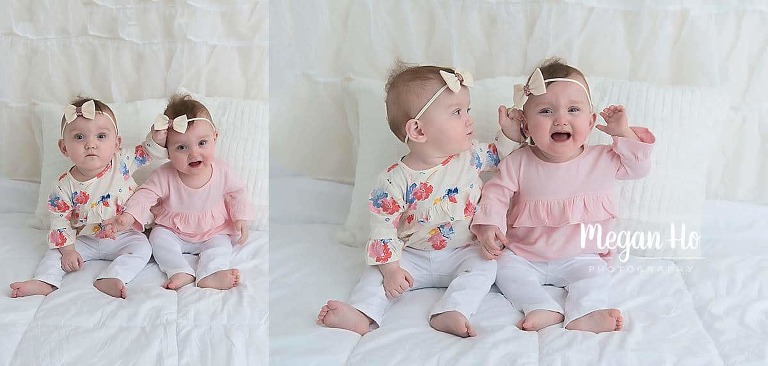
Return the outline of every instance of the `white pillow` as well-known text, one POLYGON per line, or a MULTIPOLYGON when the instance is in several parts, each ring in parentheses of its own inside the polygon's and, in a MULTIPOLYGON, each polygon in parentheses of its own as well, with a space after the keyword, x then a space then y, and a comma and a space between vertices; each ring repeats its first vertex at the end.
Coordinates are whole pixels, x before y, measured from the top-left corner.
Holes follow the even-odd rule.
MULTIPOLYGON (((701 255, 698 249, 681 250, 679 245, 673 250, 665 240, 669 238, 670 224, 674 223, 679 234, 683 222, 688 233, 698 231, 703 203, 705 199, 705 186, 710 154, 725 113, 728 109, 727 98, 722 91, 714 88, 670 87, 655 86, 644 83, 594 77, 589 79, 593 101, 598 112, 609 104, 622 104, 627 108, 631 125, 649 127, 657 137, 652 159, 652 172, 642 180, 619 182, 620 221, 615 230, 648 231, 659 232, 664 243, 662 249, 630 250, 630 254, 651 256, 682 257, 693 257, 701 255)), ((349 125, 357 147, 355 180, 350 209, 345 225, 336 237, 344 245, 361 246, 367 242, 368 228, 367 197, 379 173, 406 153, 407 149, 389 130, 385 117, 383 82, 374 80, 353 78, 344 81, 345 105, 349 125)), ((480 141, 490 141, 498 129, 497 107, 501 104, 511 106, 513 85, 524 81, 525 77, 501 77, 477 81, 470 91, 472 111, 476 125, 475 132, 480 141)), ((595 128, 589 140, 590 144, 610 144, 610 138, 595 128)), ((599 116, 598 123, 605 124, 599 116)))
MULTIPOLYGON (((229 98, 202 98, 193 96, 209 109, 219 132, 216 155, 226 160, 246 184, 256 212, 256 219, 250 224, 253 229, 265 231, 268 227, 268 214, 269 208, 268 195, 268 105, 262 102, 229 98)), ((45 229, 49 228, 49 218, 46 203, 49 193, 58 176, 73 164, 59 152, 57 141, 60 137, 60 122, 64 105, 39 104, 34 107, 35 116, 38 120, 35 124, 35 134, 42 159, 41 184, 34 218, 29 222, 34 228, 45 229)), ((155 117, 164 111, 167 99, 148 99, 134 102, 116 103, 107 103, 115 114, 124 149, 131 149, 143 141, 155 117)), ((139 185, 146 180, 153 169, 167 161, 163 160, 154 162, 136 172, 134 177, 139 185)))

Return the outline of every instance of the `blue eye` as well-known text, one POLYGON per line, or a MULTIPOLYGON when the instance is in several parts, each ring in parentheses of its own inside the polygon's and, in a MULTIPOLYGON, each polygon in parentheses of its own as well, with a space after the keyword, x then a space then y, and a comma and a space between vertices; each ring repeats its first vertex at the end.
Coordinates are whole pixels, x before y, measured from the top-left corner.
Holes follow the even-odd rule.
POLYGON ((540 110, 539 109, 539 113, 550 113, 553 111, 549 108, 544 108, 540 110))
POLYGON ((107 134, 105 133, 99 133, 97 136, 98 139, 105 139, 107 136, 107 134))
POLYGON ((80 133, 76 134, 74 136, 75 141, 76 140, 80 140, 84 139, 84 135, 80 133))
POLYGON ((207 140, 201 140, 200 142, 199 140, 198 146, 205 146, 207 144, 207 140))
POLYGON ((186 146, 184 145, 179 145, 175 148, 179 151, 182 151, 186 149, 186 146))
POLYGON ((579 112, 580 110, 580 108, 573 106, 569 108, 568 111, 569 112, 573 113, 574 112, 579 112))

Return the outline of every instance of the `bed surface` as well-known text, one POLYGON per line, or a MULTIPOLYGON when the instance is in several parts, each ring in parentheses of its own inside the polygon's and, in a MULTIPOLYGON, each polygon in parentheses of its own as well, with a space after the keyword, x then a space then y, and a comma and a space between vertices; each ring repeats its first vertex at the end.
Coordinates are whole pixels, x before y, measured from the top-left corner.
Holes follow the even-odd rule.
POLYGON ((683 276, 695 305, 696 310, 703 325, 715 343, 722 358, 727 365, 768 365, 768 207, 729 201, 708 201, 703 214, 702 237, 705 260, 697 261, 690 272, 685 272, 683 276))
MULTIPOLYGON (((551 327, 537 334, 519 331, 514 325, 522 316, 494 287, 471 320, 480 336, 472 339, 461 339, 432 330, 427 323, 428 311, 444 290, 430 289, 408 292, 386 313, 381 328, 362 337, 350 332, 318 326, 314 322, 318 310, 329 298, 346 301, 363 268, 363 255, 359 249, 338 245, 333 238, 348 210, 350 185, 307 179, 278 169, 271 172, 272 197, 283 204, 271 211, 272 222, 270 296, 271 317, 270 354, 273 365, 328 365, 451 364, 578 365, 587 364, 708 365, 765 364, 768 360, 768 300, 765 295, 768 282, 768 227, 766 219, 754 219, 760 214, 767 217, 768 207, 725 201, 708 201, 704 213, 701 236, 705 259, 674 262, 664 259, 633 257, 624 270, 614 272, 612 289, 616 306, 622 308, 626 321, 626 331, 614 334, 597 334, 565 331, 562 327, 551 327)), ((555 296, 564 297, 564 290, 552 289, 555 296)))
MULTIPOLYGON (((165 277, 153 261, 132 281, 127 284, 128 298, 124 300, 111 298, 101 293, 91 285, 93 278, 109 263, 105 261, 90 261, 80 270, 65 276, 61 288, 46 296, 33 296, 11 299, 8 283, 29 279, 46 249, 44 231, 29 228, 25 223, 33 216, 38 184, 0 179, 0 193, 5 198, 0 206, 0 255, 6 263, 0 269, 0 365, 79 365, 97 360, 99 364, 187 365, 195 364, 246 365, 268 365, 268 303, 265 295, 268 291, 268 232, 252 231, 248 243, 234 248, 232 264, 241 270, 242 283, 234 290, 222 291, 187 286, 178 292, 165 290, 160 287, 165 277)), ((196 261, 197 257, 188 255, 188 260, 196 261)))

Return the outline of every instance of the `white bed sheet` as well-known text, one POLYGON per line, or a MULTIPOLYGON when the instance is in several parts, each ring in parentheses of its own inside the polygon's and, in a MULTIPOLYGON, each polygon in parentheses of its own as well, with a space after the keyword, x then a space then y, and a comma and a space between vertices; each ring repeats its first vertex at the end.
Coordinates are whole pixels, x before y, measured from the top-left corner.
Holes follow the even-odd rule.
POLYGON ((716 344, 721 357, 727 365, 768 365, 768 206, 726 201, 708 201, 703 214, 702 227, 702 237, 704 260, 688 261, 693 270, 683 274, 700 319, 716 344))
MULTIPOLYGON (((45 232, 27 227, 26 223, 32 216, 38 184, 5 180, 0 180, 0 195, 5 198, 0 208, 0 256, 5 262, 0 270, 0 365, 71 365, 94 364, 194 365, 268 365, 268 300, 268 232, 252 231, 248 243, 235 248, 231 264, 241 270, 242 283, 233 290, 221 291, 188 286, 177 292, 165 290, 160 287, 165 277, 153 261, 134 280, 127 284, 128 296, 126 300, 110 298, 92 287, 93 278, 109 263, 105 261, 90 261, 79 271, 66 275, 61 288, 46 296, 34 296, 11 299, 8 283, 29 279, 47 247, 44 242, 45 232)), ((189 261, 195 262, 198 257, 188 256, 189 261)))
MULTIPOLYGON (((283 203, 271 209, 272 221, 270 299, 272 314, 270 334, 271 362, 275 365, 479 364, 562 365, 600 364, 681 365, 766 364, 767 303, 765 293, 768 270, 764 256, 724 257, 720 255, 729 242, 740 241, 742 248, 750 248, 768 236, 767 224, 747 223, 749 230, 729 232, 731 223, 721 218, 732 211, 744 214, 746 220, 758 213, 768 213, 768 207, 716 201, 707 203, 702 243, 705 247, 705 259, 678 263, 662 259, 632 258, 624 271, 615 272, 612 286, 616 305, 624 311, 627 331, 611 334, 598 334, 566 331, 554 326, 536 334, 519 331, 513 326, 521 316, 495 289, 484 300, 477 314, 471 319, 480 335, 473 339, 461 339, 434 331, 428 326, 427 317, 431 305, 444 290, 428 289, 406 293, 386 314, 381 328, 362 337, 350 332, 318 326, 313 323, 318 310, 329 299, 347 299, 363 268, 363 256, 359 249, 337 245, 334 239, 348 206, 351 186, 306 178, 281 171, 273 171, 270 184, 272 200, 283 203), (740 320, 733 322, 732 313, 739 314, 740 320), (763 276, 759 281, 750 281, 751 276, 763 276), (743 268, 744 259, 750 268, 743 268)), ((552 290, 556 295, 563 296, 563 290, 552 290)))

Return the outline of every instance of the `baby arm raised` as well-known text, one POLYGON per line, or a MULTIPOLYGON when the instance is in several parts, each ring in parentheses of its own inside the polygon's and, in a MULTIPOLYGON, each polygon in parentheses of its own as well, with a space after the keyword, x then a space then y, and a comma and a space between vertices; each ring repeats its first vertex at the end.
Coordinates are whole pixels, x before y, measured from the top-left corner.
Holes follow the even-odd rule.
POLYGON ((600 114, 606 122, 606 126, 600 125, 595 126, 598 130, 602 131, 611 136, 628 138, 639 141, 640 139, 629 126, 625 108, 621 105, 610 105, 604 109, 600 114))

